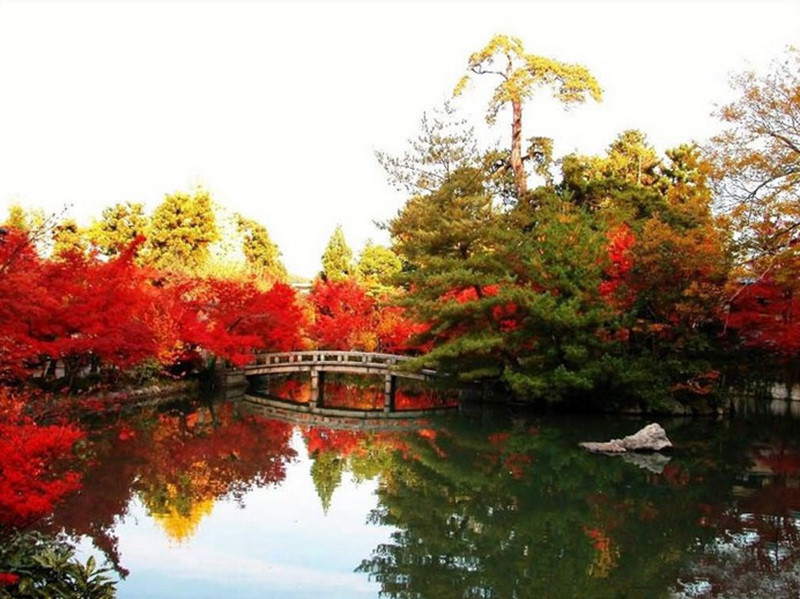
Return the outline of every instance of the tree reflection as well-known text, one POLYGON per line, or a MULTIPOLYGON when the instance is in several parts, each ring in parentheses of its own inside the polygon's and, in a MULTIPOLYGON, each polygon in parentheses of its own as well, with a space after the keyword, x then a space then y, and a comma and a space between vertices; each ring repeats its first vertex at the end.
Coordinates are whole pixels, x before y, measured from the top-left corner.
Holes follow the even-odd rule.
POLYGON ((756 421, 749 426, 745 434, 751 441, 747 455, 750 464, 737 476, 730 501, 706 506, 702 524, 717 532, 709 541, 696 547, 696 558, 676 586, 676 596, 681 597, 699 596, 752 597, 800 597, 800 440, 797 423, 789 421, 772 431, 756 421))
MULTIPOLYGON (((322 399, 321 404, 326 408, 372 411, 382 411, 385 403, 385 380, 383 375, 356 375, 331 372, 325 372, 323 378, 322 399)), ((456 407, 458 402, 459 389, 446 383, 439 384, 435 381, 420 381, 396 376, 394 380, 393 402, 395 411, 420 411, 456 407)), ((311 382, 307 373, 299 374, 292 373, 264 376, 258 383, 260 387, 257 392, 266 394, 271 397, 299 404, 309 404, 311 397, 311 382)))
POLYGON ((325 512, 344 476, 377 481, 377 506, 368 516, 369 524, 392 527, 391 540, 376 547, 357 569, 377 582, 386 597, 684 597, 786 597, 800 594, 800 428, 796 423, 777 430, 755 422, 672 421, 664 423, 677 449, 659 460, 633 460, 589 454, 577 448, 577 441, 623 436, 641 424, 616 420, 521 416, 475 415, 386 423, 394 428, 366 430, 351 417, 351 429, 320 426, 306 420, 298 424, 248 414, 229 403, 140 412, 109 423, 86 444, 82 491, 66 498, 52 517, 52 526, 73 536, 89 535, 123 574, 113 530, 135 496, 173 540, 184 543, 221 498, 243 502, 249 490, 282 482, 295 453, 291 446, 293 431, 299 430, 311 461, 311 476, 325 512))
POLYGON ((303 427, 302 433, 309 456, 312 460, 311 477, 325 513, 328 511, 334 491, 341 483, 344 472, 350 472, 357 481, 372 479, 384 473, 390 464, 393 452, 403 446, 400 435, 390 430, 376 431, 353 430, 314 426, 303 427))
POLYGON ((408 455, 397 453, 379 488, 380 507, 372 513, 370 522, 397 527, 390 543, 379 546, 358 569, 382 584, 382 592, 389 597, 507 597, 540 596, 579 597, 664 596, 680 574, 686 549, 711 538, 710 530, 701 525, 702 506, 716 501, 734 483, 736 456, 710 455, 690 448, 657 474, 615 458, 592 455, 578 450, 568 430, 522 419, 495 427, 479 422, 450 424, 446 428, 422 430, 408 441, 408 455))
POLYGON ((297 455, 289 445, 293 428, 291 424, 238 412, 230 402, 215 405, 190 405, 165 411, 145 410, 108 424, 93 439, 94 460, 84 474, 83 492, 68 497, 55 511, 52 521, 72 536, 88 535, 121 574, 126 574, 119 557, 116 537, 113 532, 117 519, 126 514, 132 497, 138 496, 169 537, 178 542, 187 540, 201 519, 211 512, 214 502, 223 498, 241 501, 245 494, 254 488, 278 484, 285 478, 287 464, 297 455))

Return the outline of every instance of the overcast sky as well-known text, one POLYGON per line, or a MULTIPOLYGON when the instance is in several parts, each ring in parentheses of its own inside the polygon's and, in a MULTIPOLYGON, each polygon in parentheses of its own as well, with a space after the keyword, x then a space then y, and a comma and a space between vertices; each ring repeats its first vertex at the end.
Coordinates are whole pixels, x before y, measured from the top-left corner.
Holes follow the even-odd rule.
MULTIPOLYGON (((417 131, 422 112, 442 105, 465 70, 467 58, 498 32, 521 38, 528 52, 587 66, 604 88, 604 102, 562 111, 541 95, 526 106, 524 136, 545 135, 556 138, 556 153, 600 153, 623 129, 640 128, 660 151, 691 140, 704 141, 719 125, 710 113, 730 97, 729 74, 750 68, 762 70, 790 44, 800 45, 800 0, 646 2, 380 2, 117 2, 53 2, 0 0, 0 216, 11 202, 55 212, 68 205, 70 215, 86 225, 107 206, 129 200, 154 208, 166 194, 203 185, 219 204, 262 222, 278 246, 291 273, 311 277, 320 269, 320 257, 335 226, 341 224, 349 244, 357 253, 369 237, 381 244, 388 241, 372 222, 393 216, 405 199, 389 187, 373 151, 400 152, 417 131)), ((460 104, 480 125, 492 82, 478 79, 460 104)), ((486 137, 506 141, 508 121, 506 114, 486 137)))

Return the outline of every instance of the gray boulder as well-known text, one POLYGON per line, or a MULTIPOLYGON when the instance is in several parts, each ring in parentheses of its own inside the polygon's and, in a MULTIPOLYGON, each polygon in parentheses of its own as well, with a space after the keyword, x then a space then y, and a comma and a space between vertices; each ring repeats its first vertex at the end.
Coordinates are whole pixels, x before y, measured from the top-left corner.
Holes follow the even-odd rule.
POLYGON ((596 453, 621 454, 622 453, 644 451, 659 451, 670 448, 673 446, 662 427, 656 423, 651 423, 639 431, 632 435, 619 439, 613 439, 607 442, 585 442, 578 444, 583 448, 591 452, 596 453))

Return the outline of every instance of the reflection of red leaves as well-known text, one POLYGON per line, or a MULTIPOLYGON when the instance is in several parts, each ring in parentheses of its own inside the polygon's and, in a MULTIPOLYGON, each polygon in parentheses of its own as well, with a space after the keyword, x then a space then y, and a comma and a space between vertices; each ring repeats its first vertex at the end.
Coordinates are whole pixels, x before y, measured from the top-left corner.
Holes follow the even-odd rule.
POLYGON ((446 452, 438 445, 437 441, 439 434, 436 430, 428 428, 422 428, 417 431, 418 436, 426 440, 438 457, 443 458, 447 456, 446 452))
POLYGON ((495 433, 489 436, 489 442, 493 445, 506 445, 510 437, 510 433, 506 432, 500 433, 495 433))
POLYGON ((641 506, 639 510, 639 519, 643 521, 648 521, 656 519, 658 515, 658 511, 654 504, 648 501, 641 506))
POLYGON ((234 404, 226 403, 215 407, 212 415, 208 409, 201 409, 186 417, 163 415, 149 440, 145 440, 141 449, 150 464, 140 476, 146 480, 150 477, 160 481, 173 481, 178 487, 185 478, 191 478, 191 491, 195 500, 219 498, 243 482, 260 485, 282 481, 285 475, 285 460, 295 455, 288 445, 291 434, 291 425, 278 421, 266 420, 253 416, 240 417, 236 414, 234 404))
POLYGON ((304 436, 306 441, 308 453, 312 455, 320 453, 328 453, 332 452, 342 457, 346 457, 354 453, 359 447, 359 442, 362 436, 358 431, 338 430, 325 428, 313 427, 304 432, 304 436))
POLYGON ((320 427, 310 427, 302 431, 309 456, 317 456, 321 454, 332 454, 342 459, 346 459, 352 456, 363 456, 376 447, 388 448, 397 451, 407 453, 409 449, 408 445, 400 440, 396 435, 388 432, 372 433, 356 430, 343 430, 320 427))
POLYGON ((526 467, 530 465, 533 461, 533 457, 527 454, 519 453, 512 453, 507 455, 503 461, 503 466, 513 478, 520 480, 525 473, 526 467))
POLYGON ((136 432, 127 424, 123 424, 120 429, 118 436, 119 441, 127 441, 132 439, 136 436, 136 432))
MULTIPOLYGON (((514 478, 519 480, 524 476, 529 465, 533 463, 534 458, 531 454, 514 451, 509 451, 507 447, 511 438, 511 433, 507 432, 500 432, 489 435, 488 440, 490 444, 498 448, 498 453, 485 454, 484 458, 489 468, 493 470, 500 465, 502 469, 514 478)), ((539 430, 538 427, 533 426, 528 429, 528 434, 538 434, 539 430)))
POLYGON ((670 486, 675 487, 685 487, 691 480, 691 476, 687 470, 676 464, 670 463, 664 467, 663 471, 659 474, 648 474, 648 482, 655 485, 665 483, 670 486))
POLYGON ((591 540, 594 547, 599 550, 605 549, 609 541, 608 537, 601 529, 584 527, 584 532, 591 540))
POLYGON ((172 502, 165 507, 196 505, 200 502, 227 496, 237 498, 252 489, 281 483, 285 476, 286 464, 295 458, 296 453, 290 446, 293 424, 240 413, 235 403, 227 402, 210 407, 200 407, 204 418, 172 412, 164 414, 154 407, 126 417, 126 424, 111 424, 104 432, 96 431, 92 438, 92 453, 98 457, 85 471, 81 493, 71 493, 56 507, 53 522, 59 522, 55 533, 62 529, 75 538, 86 534, 122 573, 114 529, 119 517, 125 513, 132 497, 137 494, 146 501, 168 496, 172 502), (174 496, 164 492, 174 490, 174 496))
POLYGON ((281 380, 279 379, 276 381, 270 381, 269 386, 269 393, 280 398, 300 403, 309 403, 311 395, 311 384, 310 380, 306 381, 300 381, 292 379, 281 380))
POLYGON ((776 447, 761 451, 755 458, 756 463, 769 469, 773 474, 782 475, 795 475, 800 474, 800 453, 790 448, 782 447, 776 447))
POLYGON ((671 464, 665 466, 662 474, 665 480, 671 485, 681 487, 686 486, 690 481, 690 476, 688 472, 679 466, 671 464))
POLYGON ((437 390, 428 388, 429 389, 420 389, 408 390, 396 389, 394 397, 395 409, 399 411, 410 410, 420 410, 450 407, 457 405, 457 397, 455 393, 437 390))

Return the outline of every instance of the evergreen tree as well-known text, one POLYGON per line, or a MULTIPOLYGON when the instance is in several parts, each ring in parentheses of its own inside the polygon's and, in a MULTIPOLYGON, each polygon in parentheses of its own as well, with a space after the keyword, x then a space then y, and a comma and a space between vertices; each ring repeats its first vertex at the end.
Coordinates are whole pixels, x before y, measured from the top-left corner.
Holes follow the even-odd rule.
POLYGON ((338 224, 328 243, 322 257, 322 268, 321 277, 326 280, 331 281, 340 281, 354 275, 355 273, 353 252, 346 242, 341 226, 338 224))
POLYGON ((236 219, 238 231, 243 235, 243 250, 247 263, 250 268, 272 280, 286 280, 287 272, 281 260, 281 254, 277 246, 271 239, 266 228, 262 225, 241 215, 236 215, 236 219))
MULTIPOLYGON (((557 99, 566 105, 584 102, 589 96, 599 102, 602 95, 600 86, 586 68, 580 65, 564 63, 551 59, 526 53, 520 39, 511 36, 495 35, 484 48, 469 57, 468 69, 472 74, 498 76, 501 81, 495 88, 487 114, 487 121, 493 125, 500 110, 508 103, 512 110, 509 163, 514 175, 517 197, 522 199, 528 190, 522 143, 522 125, 523 103, 531 98, 540 88, 550 87, 557 99)), ((453 95, 459 95, 469 82, 470 75, 465 75, 456 86, 453 95)))
POLYGON ((443 106, 423 115, 417 137, 408 141, 409 148, 400 156, 395 156, 379 151, 374 154, 386 172, 390 184, 398 190, 404 190, 413 195, 434 192, 459 168, 475 166, 481 161, 473 129, 465 119, 459 118, 457 110, 447 101, 443 106))
POLYGON ((219 237, 209 192, 198 189, 193 195, 179 192, 165 197, 164 201, 156 208, 151 219, 149 234, 145 248, 147 261, 155 267, 164 270, 194 271, 205 263, 209 255, 209 245, 219 237))
POLYGON ((604 225, 595 213, 567 202, 552 192, 539 205, 530 220, 533 224, 528 232, 523 228, 515 228, 504 248, 507 263, 513 275, 513 283, 502 287, 497 298, 506 312, 503 345, 513 357, 503 374, 503 381, 518 397, 551 402, 572 398, 602 386, 604 380, 615 373, 608 371, 619 348, 613 337, 619 325, 616 309, 601 295, 606 265, 608 240, 604 225))
POLYGON ((95 221, 87 232, 88 238, 100 253, 109 256, 117 255, 140 235, 145 235, 148 223, 141 203, 124 202, 103 209, 100 220, 95 221))
POLYGON ((384 246, 374 244, 369 240, 361 253, 356 268, 358 277, 372 295, 380 295, 391 290, 394 279, 402 269, 402 263, 399 257, 390 249, 384 246))
POLYGON ((399 278, 408 292, 402 302, 412 319, 429 326, 418 340, 419 344, 431 350, 419 360, 421 364, 456 373, 463 378, 498 377, 502 374, 503 364, 510 359, 503 346, 503 338, 495 311, 497 305, 496 292, 498 284, 507 280, 509 275, 499 251, 503 233, 499 213, 486 189, 483 171, 475 168, 460 168, 450 175, 439 189, 431 193, 413 197, 388 225, 395 251, 408 266, 399 278))

